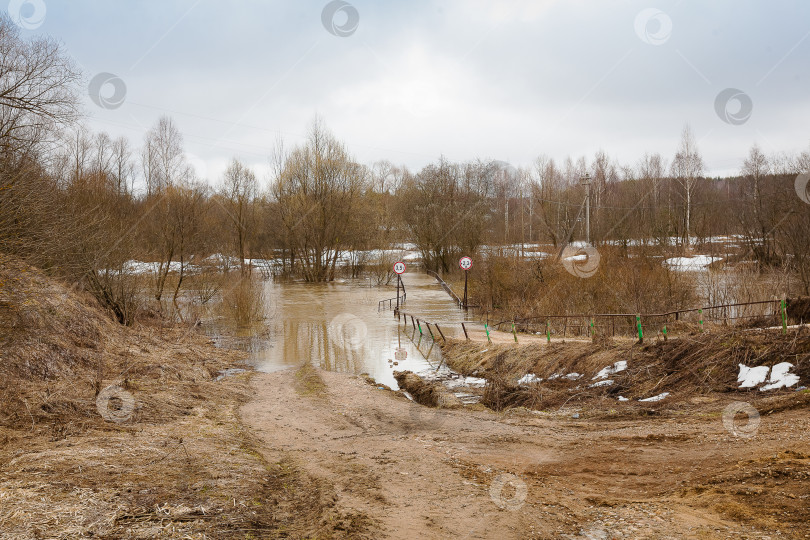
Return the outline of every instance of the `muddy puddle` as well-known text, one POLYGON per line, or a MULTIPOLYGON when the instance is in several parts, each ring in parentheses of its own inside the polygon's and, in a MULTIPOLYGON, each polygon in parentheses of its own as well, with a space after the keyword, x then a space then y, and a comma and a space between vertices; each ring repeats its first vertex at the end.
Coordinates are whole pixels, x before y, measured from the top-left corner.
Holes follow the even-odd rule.
MULTIPOLYGON (((370 286, 362 280, 345 280, 339 282, 323 284, 264 282, 265 318, 261 327, 235 336, 220 332, 223 322, 208 325, 207 331, 223 345, 242 349, 250 353, 249 363, 259 371, 270 372, 295 367, 308 361, 322 369, 355 374, 367 373, 378 382, 397 390, 393 370, 411 370, 423 376, 444 381, 450 388, 482 383, 476 380, 466 381, 453 373, 443 364, 439 347, 424 327, 421 333, 409 323, 405 324, 393 315, 393 310, 378 310, 378 301, 396 296, 394 288, 370 286)), ((408 298, 402 310, 428 320, 459 322, 466 320, 466 315, 430 275, 411 273, 403 276, 408 298)), ((460 335, 460 327, 442 328, 447 337, 460 335)))

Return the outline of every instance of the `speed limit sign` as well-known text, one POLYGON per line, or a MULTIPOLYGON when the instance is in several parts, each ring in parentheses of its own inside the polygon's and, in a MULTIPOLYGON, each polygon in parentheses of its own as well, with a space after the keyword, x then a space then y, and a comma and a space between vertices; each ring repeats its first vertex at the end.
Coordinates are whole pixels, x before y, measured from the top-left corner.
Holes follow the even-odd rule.
POLYGON ((393 267, 394 272, 398 274, 402 274, 404 273, 406 269, 406 265, 402 262, 396 262, 393 267))
POLYGON ((472 268, 472 260, 470 257, 464 256, 459 261, 459 265, 461 269, 466 271, 472 268))

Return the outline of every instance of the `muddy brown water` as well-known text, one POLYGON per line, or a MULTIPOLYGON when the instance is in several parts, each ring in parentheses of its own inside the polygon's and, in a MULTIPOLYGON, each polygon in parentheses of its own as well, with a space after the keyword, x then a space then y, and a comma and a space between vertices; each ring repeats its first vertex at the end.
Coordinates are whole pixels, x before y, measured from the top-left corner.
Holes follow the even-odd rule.
MULTIPOLYGON (((371 287, 363 280, 347 280, 325 284, 265 282, 267 344, 263 347, 247 347, 250 353, 249 363, 261 372, 271 372, 298 366, 307 361, 325 370, 356 374, 367 373, 378 382, 398 389, 393 370, 409 370, 425 375, 449 375, 442 362, 440 349, 423 326, 421 335, 412 325, 396 318, 391 310, 378 311, 378 301, 396 296, 395 289, 387 287, 371 287)), ((441 328, 447 337, 461 335, 460 322, 466 320, 466 315, 432 277, 419 273, 405 273, 403 279, 408 298, 402 309, 426 320, 457 323, 441 328)))

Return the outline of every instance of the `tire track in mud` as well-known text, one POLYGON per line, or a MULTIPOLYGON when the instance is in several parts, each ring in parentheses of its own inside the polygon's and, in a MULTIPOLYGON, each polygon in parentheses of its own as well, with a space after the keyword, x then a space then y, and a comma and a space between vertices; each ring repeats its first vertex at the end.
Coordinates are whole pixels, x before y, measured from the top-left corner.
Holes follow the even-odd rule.
MULTIPOLYGON (((550 414, 517 413, 497 414, 487 411, 425 409, 394 392, 381 390, 358 377, 330 372, 319 372, 326 388, 320 396, 304 396, 295 391, 295 374, 291 370, 253 376, 256 398, 241 409, 242 420, 259 437, 265 453, 284 453, 309 474, 334 488, 337 508, 344 514, 365 516, 375 527, 371 536, 398 538, 612 538, 616 535, 667 538, 701 535, 711 539, 742 535, 755 539, 773 534, 722 517, 710 507, 679 495, 701 450, 713 450, 724 435, 722 423, 696 416, 681 419, 651 418, 615 421, 577 420, 550 414)), ((704 476, 751 453, 744 445, 725 446, 729 449, 722 462, 697 460, 704 476)))

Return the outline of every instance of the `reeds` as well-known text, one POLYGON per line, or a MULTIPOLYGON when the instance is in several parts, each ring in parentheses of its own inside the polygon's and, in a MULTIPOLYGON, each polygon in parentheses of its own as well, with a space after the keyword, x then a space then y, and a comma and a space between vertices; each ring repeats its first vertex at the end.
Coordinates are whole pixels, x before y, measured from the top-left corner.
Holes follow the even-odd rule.
POLYGON ((255 325, 266 318, 266 298, 263 281, 250 277, 239 277, 237 281, 224 288, 222 295, 222 305, 223 313, 227 319, 234 322, 237 326, 244 327, 255 325))

